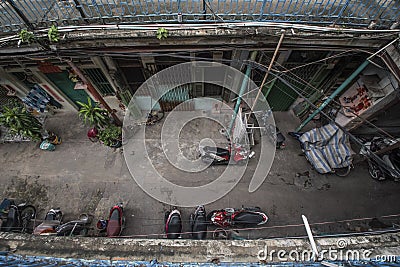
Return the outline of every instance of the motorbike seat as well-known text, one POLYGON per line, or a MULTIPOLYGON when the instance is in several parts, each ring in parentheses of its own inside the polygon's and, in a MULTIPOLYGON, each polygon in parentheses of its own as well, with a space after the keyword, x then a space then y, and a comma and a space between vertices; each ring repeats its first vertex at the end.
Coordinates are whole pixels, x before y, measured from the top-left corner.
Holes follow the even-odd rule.
POLYGON ((120 221, 120 217, 118 209, 114 209, 114 210, 111 215, 107 225, 107 236, 117 236, 120 234, 121 228, 120 221))
POLYGON ((204 150, 212 153, 216 153, 216 155, 220 156, 224 156, 229 155, 229 151, 226 149, 218 147, 214 147, 206 146, 204 149, 204 150))
POLYGON ((182 223, 181 218, 178 214, 173 214, 168 222, 168 230, 167 237, 170 238, 178 238, 180 235, 182 228, 182 223))
POLYGON ((257 224, 262 222, 263 220, 263 219, 262 215, 256 213, 248 212, 243 212, 238 214, 233 218, 233 222, 235 223, 248 224, 257 224))

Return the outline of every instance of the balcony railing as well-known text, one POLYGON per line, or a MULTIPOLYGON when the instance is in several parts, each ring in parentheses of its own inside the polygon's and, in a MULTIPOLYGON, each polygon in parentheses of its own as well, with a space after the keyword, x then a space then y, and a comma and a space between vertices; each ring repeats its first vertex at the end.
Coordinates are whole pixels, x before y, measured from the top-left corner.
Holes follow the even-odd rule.
POLYGON ((18 31, 26 27, 30 22, 34 28, 48 27, 52 24, 63 25, 74 25, 140 23, 161 23, 178 22, 203 23, 216 21, 225 22, 251 21, 300 23, 318 25, 345 25, 351 27, 367 27, 373 20, 377 27, 387 29, 400 18, 400 0, 127 0, 123 1, 109 0, 0 0, 0 30, 4 33, 18 31))

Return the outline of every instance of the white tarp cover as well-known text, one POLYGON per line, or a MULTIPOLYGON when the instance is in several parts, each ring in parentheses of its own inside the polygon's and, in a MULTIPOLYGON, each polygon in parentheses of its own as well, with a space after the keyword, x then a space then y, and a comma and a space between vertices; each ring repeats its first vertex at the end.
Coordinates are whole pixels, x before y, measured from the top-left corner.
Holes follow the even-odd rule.
POLYGON ((308 160, 319 173, 333 173, 335 168, 342 168, 347 167, 352 164, 352 161, 354 153, 351 148, 348 136, 336 125, 332 123, 319 128, 316 128, 302 134, 299 139, 302 145, 305 155, 308 160))

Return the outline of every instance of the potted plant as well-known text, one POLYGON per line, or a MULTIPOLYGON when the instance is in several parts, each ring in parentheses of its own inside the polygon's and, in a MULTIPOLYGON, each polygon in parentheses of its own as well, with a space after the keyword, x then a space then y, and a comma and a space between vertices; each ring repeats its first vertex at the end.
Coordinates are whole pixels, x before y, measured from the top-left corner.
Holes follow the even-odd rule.
POLYGON ((85 124, 87 124, 93 128, 100 129, 110 124, 110 119, 108 111, 104 109, 100 108, 96 102, 93 103, 91 99, 89 97, 88 99, 88 103, 77 102, 81 107, 78 114, 85 124))
POLYGON ((39 141, 42 136, 41 131, 42 133, 42 125, 32 114, 28 112, 26 108, 20 105, 15 105, 11 106, 4 106, 3 110, 0 114, 0 124, 5 126, 5 127, 9 128, 11 133, 16 135, 18 134, 28 138, 32 140, 39 141))
POLYGON ((100 131, 99 132, 98 137, 101 142, 105 145, 111 147, 117 148, 122 146, 122 131, 121 127, 116 126, 112 124, 109 124, 109 125, 100 131))

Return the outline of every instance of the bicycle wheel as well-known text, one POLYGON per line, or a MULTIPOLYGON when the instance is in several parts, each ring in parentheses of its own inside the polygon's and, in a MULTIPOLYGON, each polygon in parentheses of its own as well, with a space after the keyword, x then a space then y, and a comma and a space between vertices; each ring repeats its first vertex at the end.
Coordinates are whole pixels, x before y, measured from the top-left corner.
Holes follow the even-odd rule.
POLYGON ((222 228, 217 228, 217 229, 213 231, 212 238, 215 240, 225 240, 229 239, 229 235, 228 231, 222 228))
POLYGON ((335 169, 335 174, 340 177, 346 177, 350 172, 352 168, 352 166, 350 165, 348 166, 343 168, 339 168, 335 169))
POLYGON ((22 209, 20 216, 21 216, 21 232, 25 233, 28 230, 29 224, 35 217, 36 215, 36 210, 33 206, 29 205, 22 209))

